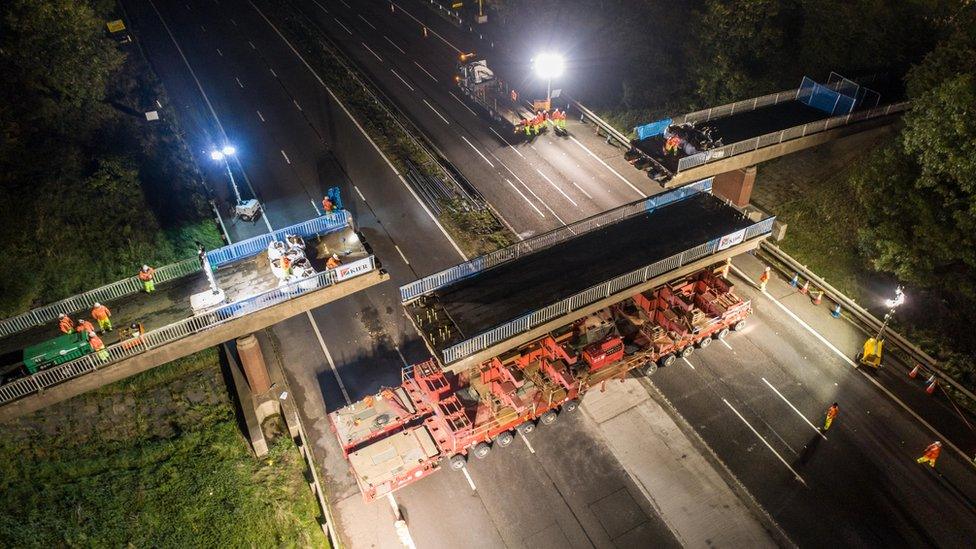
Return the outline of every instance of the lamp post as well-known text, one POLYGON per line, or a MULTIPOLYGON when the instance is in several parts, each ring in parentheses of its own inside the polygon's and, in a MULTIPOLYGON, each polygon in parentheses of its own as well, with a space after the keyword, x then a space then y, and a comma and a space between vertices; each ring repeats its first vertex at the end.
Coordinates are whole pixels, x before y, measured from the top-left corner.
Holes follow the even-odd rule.
POLYGON ((885 300, 885 304, 889 310, 884 316, 884 320, 875 339, 880 340, 885 330, 888 323, 893 316, 897 308, 904 303, 905 299, 903 288, 900 284, 896 289, 894 298, 885 300))
POLYGON ((236 148, 232 145, 227 144, 219 149, 215 148, 211 150, 210 155, 211 159, 217 162, 223 162, 230 181, 236 199, 236 203, 234 207, 234 214, 246 221, 255 221, 260 214, 260 205, 256 198, 252 198, 247 200, 243 200, 240 193, 230 166, 228 158, 236 154, 236 148))
POLYGON ((550 53, 543 53, 538 55, 532 60, 534 72, 541 78, 545 78, 547 82, 547 93, 546 98, 547 102, 551 100, 551 79, 561 76, 565 67, 565 60, 561 55, 550 53))

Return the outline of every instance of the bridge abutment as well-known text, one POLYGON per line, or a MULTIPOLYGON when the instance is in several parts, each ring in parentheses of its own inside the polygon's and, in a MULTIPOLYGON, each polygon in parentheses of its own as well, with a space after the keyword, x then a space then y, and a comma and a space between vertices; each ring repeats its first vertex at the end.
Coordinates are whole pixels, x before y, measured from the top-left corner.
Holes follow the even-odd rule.
POLYGON ((748 205, 750 201, 757 173, 757 166, 753 165, 746 167, 737 169, 715 175, 713 181, 713 192, 715 195, 728 200, 736 207, 742 208, 748 205))

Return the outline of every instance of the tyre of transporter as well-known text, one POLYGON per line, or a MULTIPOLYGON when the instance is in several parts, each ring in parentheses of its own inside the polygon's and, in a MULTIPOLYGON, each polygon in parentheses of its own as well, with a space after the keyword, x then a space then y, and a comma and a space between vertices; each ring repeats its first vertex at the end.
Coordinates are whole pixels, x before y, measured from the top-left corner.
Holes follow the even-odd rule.
POLYGON ((656 362, 650 361, 641 368, 641 372, 644 376, 649 377, 653 375, 658 369, 658 365, 656 362))
POLYGON ((705 337, 698 342, 697 345, 700 348, 704 348, 708 347, 711 343, 713 338, 709 337, 705 337))
POLYGON ((746 322, 743 318, 743 320, 740 320, 733 325, 732 328, 733 331, 741 331, 746 326, 746 322))
POLYGON ((719 331, 715 336, 716 339, 723 340, 729 335, 730 331, 728 327, 726 327, 719 331))
POLYGON ((539 422, 545 425, 550 425, 556 422, 558 417, 555 411, 550 410, 541 415, 539 419, 539 422))
POLYGON ((489 454, 491 447, 485 442, 480 442, 474 446, 471 452, 478 459, 483 459, 489 454))
POLYGON ((575 411, 579 406, 579 401, 576 399, 572 399, 563 404, 562 408, 564 411, 571 412, 575 411))
POLYGON ((449 460, 449 465, 450 469, 455 470, 459 470, 463 469, 466 465, 466 461, 464 456, 460 454, 457 454, 450 457, 449 460))
POLYGON ((668 367, 674 364, 678 357, 673 353, 669 353, 661 357, 658 361, 658 365, 661 367, 668 367))
POLYGON ((535 424, 530 421, 521 424, 516 427, 516 430, 520 433, 524 434, 528 434, 532 432, 535 428, 535 424))
POLYGON ((506 431, 499 434, 495 439, 495 443, 500 447, 506 447, 510 445, 514 440, 514 436, 511 431, 506 431))
POLYGON ((680 351, 680 357, 682 358, 686 358, 690 356, 694 353, 695 347, 692 345, 688 345, 680 351))

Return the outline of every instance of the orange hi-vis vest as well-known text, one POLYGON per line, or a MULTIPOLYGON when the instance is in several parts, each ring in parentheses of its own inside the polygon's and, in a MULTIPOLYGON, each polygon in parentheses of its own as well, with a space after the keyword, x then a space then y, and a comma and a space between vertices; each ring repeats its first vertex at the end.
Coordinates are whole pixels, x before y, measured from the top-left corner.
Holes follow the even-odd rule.
POLYGON ((68 316, 61 318, 59 324, 59 328, 62 332, 66 334, 71 333, 74 325, 73 321, 68 316))
POLYGON ((138 274, 139 279, 143 281, 148 281, 152 280, 154 275, 155 269, 150 267, 147 271, 140 270, 138 274))
POLYGON ((102 320, 106 319, 110 316, 110 312, 108 308, 103 305, 99 307, 93 308, 91 312, 93 317, 97 320, 102 320))
POLYGON ((939 456, 941 452, 941 446, 933 444, 926 448, 924 455, 927 458, 931 461, 935 461, 939 456))

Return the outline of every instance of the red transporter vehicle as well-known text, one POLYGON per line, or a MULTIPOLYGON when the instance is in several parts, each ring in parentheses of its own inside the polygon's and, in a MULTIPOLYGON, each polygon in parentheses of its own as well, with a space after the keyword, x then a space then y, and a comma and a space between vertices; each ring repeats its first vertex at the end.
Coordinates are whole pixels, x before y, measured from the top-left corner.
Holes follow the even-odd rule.
POLYGON ((434 359, 403 369, 403 385, 387 390, 329 414, 332 425, 366 501, 371 501, 432 473, 445 461, 452 470, 464 468, 467 454, 483 459, 494 445, 505 447, 512 443, 516 432, 529 433, 538 422, 547 425, 556 421, 558 410, 574 411, 585 391, 635 370, 647 375, 700 347, 743 327, 752 307, 735 295, 733 284, 710 268, 655 289, 640 293, 460 373, 445 372, 434 359))

